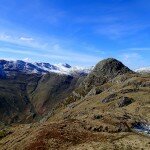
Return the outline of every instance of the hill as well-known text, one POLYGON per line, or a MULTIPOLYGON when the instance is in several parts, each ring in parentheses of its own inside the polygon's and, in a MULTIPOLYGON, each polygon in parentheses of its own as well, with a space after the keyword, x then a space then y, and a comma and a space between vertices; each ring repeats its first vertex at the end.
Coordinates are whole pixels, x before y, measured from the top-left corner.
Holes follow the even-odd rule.
POLYGON ((0 112, 1 122, 8 124, 12 123, 21 122, 27 123, 35 120, 39 120, 42 116, 46 114, 50 111, 60 102, 65 98, 66 98, 69 93, 73 91, 73 90, 76 86, 78 79, 83 77, 84 79, 84 76, 73 76, 60 74, 52 73, 48 73, 43 75, 35 74, 17 73, 15 76, 0 79, 0 112))

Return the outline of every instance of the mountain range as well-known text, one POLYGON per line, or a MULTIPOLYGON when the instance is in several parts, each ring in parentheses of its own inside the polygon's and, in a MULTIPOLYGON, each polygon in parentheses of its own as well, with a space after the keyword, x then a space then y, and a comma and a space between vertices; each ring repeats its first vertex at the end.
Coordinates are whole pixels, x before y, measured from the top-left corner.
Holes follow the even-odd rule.
MULTIPOLYGON (((86 75, 90 73, 93 69, 95 67, 83 67, 75 66, 73 67, 66 63, 64 64, 58 63, 60 64, 54 64, 54 65, 49 63, 39 62, 33 62, 35 63, 28 62, 21 60, 12 61, 6 60, 0 60, 0 77, 11 77, 17 74, 18 73, 33 74, 37 74, 42 75, 47 73, 52 72, 60 74, 73 75, 80 74, 80 75, 84 74, 86 75)), ((142 73, 150 73, 150 67, 145 67, 137 69, 136 68, 135 72, 142 73)))
POLYGON ((75 69, 67 64, 51 65, 47 63, 30 63, 22 61, 12 61, 0 60, 1 67, 0 88, 0 149, 4 150, 8 149, 9 150, 32 150, 36 149, 49 150, 63 150, 92 149, 96 150, 103 149, 117 150, 121 149, 126 150, 142 149, 149 150, 150 148, 149 138, 150 122, 150 111, 149 107, 150 101, 150 73, 140 73, 133 71, 118 60, 113 58, 108 58, 99 62, 91 69, 75 69))
POLYGON ((150 73, 150 67, 145 67, 137 69, 134 71, 141 73, 150 73))
POLYGON ((48 63, 35 63, 27 62, 20 60, 12 61, 4 60, 0 60, 0 75, 1 77, 12 76, 12 74, 18 73, 18 72, 22 73, 31 74, 45 74, 49 72, 53 72, 55 73, 71 75, 72 74, 87 74, 91 71, 92 67, 91 68, 79 67, 78 66, 74 67, 73 67, 68 64, 57 64, 53 65, 48 63))

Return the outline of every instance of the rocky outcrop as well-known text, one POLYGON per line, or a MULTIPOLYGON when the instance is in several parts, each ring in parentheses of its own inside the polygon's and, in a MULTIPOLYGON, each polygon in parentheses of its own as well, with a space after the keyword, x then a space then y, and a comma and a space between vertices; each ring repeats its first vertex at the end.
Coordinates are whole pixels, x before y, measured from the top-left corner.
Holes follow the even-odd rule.
POLYGON ((117 98, 117 94, 113 93, 115 94, 111 94, 102 100, 102 103, 107 103, 112 101, 115 100, 116 96, 117 98))
MULTIPOLYGON (((129 74, 133 74, 135 73, 119 61, 113 58, 107 58, 109 59, 105 59, 99 62, 89 74, 85 78, 78 87, 78 88, 75 89, 74 93, 73 92, 67 100, 66 99, 67 104, 75 101, 79 99, 81 99, 88 96, 95 95, 99 94, 105 90, 107 89, 103 87, 100 87, 106 83, 113 81, 114 78, 118 76, 123 75, 127 73, 129 74), (75 92, 77 96, 74 96, 74 95, 75 92)), ((108 100, 104 100, 103 102, 110 101, 108 100)), ((112 99, 108 97, 107 99, 112 99)), ((125 79, 127 78, 125 77, 124 77, 125 79)))
POLYGON ((109 59, 105 59, 99 62, 91 72, 80 85, 80 89, 84 90, 86 94, 94 87, 100 86, 116 77, 116 76, 121 75, 128 73, 130 74, 135 73, 119 61, 113 58, 107 58, 109 59))
POLYGON ((124 74, 127 73, 133 73, 133 71, 132 71, 121 62, 113 58, 107 58, 109 59, 105 59, 101 61, 98 63, 90 74, 91 76, 91 74, 96 76, 97 77, 104 77, 108 79, 112 79, 118 75, 124 74))
POLYGON ((132 103, 134 100, 131 98, 127 97, 123 97, 119 100, 118 105, 119 107, 123 107, 128 105, 132 103))

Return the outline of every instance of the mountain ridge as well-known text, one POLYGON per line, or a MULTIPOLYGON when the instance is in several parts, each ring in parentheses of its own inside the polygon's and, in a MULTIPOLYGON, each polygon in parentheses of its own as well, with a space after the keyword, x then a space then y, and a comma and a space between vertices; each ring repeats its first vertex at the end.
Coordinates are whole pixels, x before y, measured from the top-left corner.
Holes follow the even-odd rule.
POLYGON ((99 62, 91 72, 85 76, 74 76, 51 73, 47 73, 42 76, 37 76, 37 74, 21 74, 13 79, 0 79, 0 114, 1 120, 6 121, 11 124, 10 128, 4 128, 1 143, 2 150, 10 149, 23 150, 45 149, 59 150, 74 149, 108 149, 113 150, 120 149, 124 150, 131 149, 144 149, 149 150, 150 147, 149 142, 150 116, 150 111, 149 107, 150 101, 150 78, 149 74, 140 74, 131 70, 119 61, 113 58, 109 58, 99 62), (42 115, 40 119, 37 115, 42 115), (19 122, 24 119, 25 122, 19 122), (23 97, 19 98, 20 94, 23 97))
POLYGON ((92 70, 92 66, 91 68, 83 67, 79 67, 77 66, 73 67, 66 63, 64 64, 55 64, 53 65, 49 63, 37 62, 33 62, 35 63, 28 62, 21 60, 15 60, 17 61, 9 60, 0 60, 0 77, 11 76, 12 71, 13 72, 19 72, 29 74, 40 74, 42 75, 47 73, 52 72, 60 74, 72 75, 77 74, 87 74, 92 70))
MULTIPOLYGON (((47 73, 52 72, 60 74, 73 75, 83 75, 81 74, 88 75, 94 68, 94 66, 88 67, 72 66, 66 63, 62 64, 64 63, 52 64, 44 62, 32 62, 21 60, 10 60, 0 59, 0 77, 9 77, 9 76, 17 74, 17 72, 29 74, 38 74, 42 75, 47 73)), ((150 73, 150 67, 144 67, 140 68, 133 70, 138 73, 150 73)), ((109 58, 110 61, 113 58, 109 58)), ((104 60, 106 60, 105 58, 104 60)))

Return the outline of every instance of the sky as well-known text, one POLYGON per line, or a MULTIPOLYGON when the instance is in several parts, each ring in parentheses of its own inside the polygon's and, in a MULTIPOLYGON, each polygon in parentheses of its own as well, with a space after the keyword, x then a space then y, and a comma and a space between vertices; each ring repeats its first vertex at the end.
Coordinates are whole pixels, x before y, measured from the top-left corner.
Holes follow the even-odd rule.
POLYGON ((118 59, 132 69, 136 69, 142 67, 150 66, 150 0, 0 0, 0 59, 17 60, 22 60, 34 62, 48 62, 52 64, 59 63, 68 63, 74 66, 78 65, 81 66, 90 66, 94 65, 99 61, 106 58, 111 57, 118 59))

